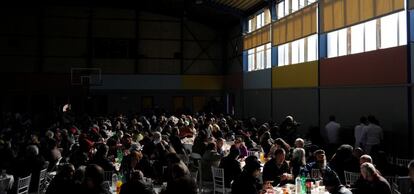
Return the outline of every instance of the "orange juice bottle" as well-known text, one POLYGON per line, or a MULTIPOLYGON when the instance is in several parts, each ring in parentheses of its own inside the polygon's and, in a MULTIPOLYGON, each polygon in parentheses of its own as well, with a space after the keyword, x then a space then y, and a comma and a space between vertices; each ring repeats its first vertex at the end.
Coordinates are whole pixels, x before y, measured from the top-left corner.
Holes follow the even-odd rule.
POLYGON ((260 160, 263 164, 265 161, 264 152, 260 152, 260 160))
POLYGON ((120 181, 119 179, 116 184, 116 193, 119 194, 121 189, 122 183, 121 179, 120 181))

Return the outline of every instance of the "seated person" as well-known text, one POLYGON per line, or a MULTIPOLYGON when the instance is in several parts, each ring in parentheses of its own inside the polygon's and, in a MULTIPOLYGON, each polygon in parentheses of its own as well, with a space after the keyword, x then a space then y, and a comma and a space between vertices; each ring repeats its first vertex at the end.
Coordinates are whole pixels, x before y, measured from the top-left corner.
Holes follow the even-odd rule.
MULTIPOLYGON (((232 185, 232 192, 230 193, 239 194, 264 194, 266 191, 262 189, 262 187, 259 182, 258 177, 260 174, 261 165, 256 156, 248 156, 245 161, 246 163, 240 176, 236 178, 232 185)), ((268 184, 267 187, 265 186, 266 189, 269 185, 268 184)))
POLYGON ((308 175, 312 178, 317 179, 322 179, 326 176, 328 176, 332 177, 335 172, 328 166, 327 165, 325 151, 320 149, 321 150, 317 150, 314 152, 315 162, 312 162, 306 165, 306 167, 302 170, 300 174, 304 175, 308 175))
POLYGON ((272 181, 273 181, 272 185, 275 186, 277 185, 282 186, 291 181, 294 179, 292 174, 291 174, 289 165, 288 164, 285 160, 285 153, 284 149, 278 148, 274 153, 274 157, 265 164, 263 171, 263 182, 272 181))
POLYGON ((173 179, 168 182, 167 183, 167 187, 165 191, 161 193, 165 194, 197 194, 197 185, 196 181, 192 176, 191 178, 190 173, 187 168, 183 163, 178 163, 173 165, 171 170, 172 174, 172 178, 173 179))
POLYGON ((213 142, 212 142, 207 145, 207 149, 203 155, 201 160, 202 174, 202 180, 205 181, 212 181, 212 174, 211 167, 219 167, 219 165, 221 158, 220 154, 218 154, 216 148, 216 144, 213 142))
POLYGON ((224 178, 225 186, 226 188, 230 188, 230 183, 241 174, 241 169, 240 162, 236 159, 238 159, 240 153, 238 149, 232 149, 227 157, 224 157, 221 161, 219 167, 224 169, 224 178))
POLYGON ((120 194, 135 194, 139 193, 146 194, 155 194, 155 192, 153 190, 151 185, 149 185, 143 181, 143 177, 144 177, 142 172, 138 170, 133 170, 131 174, 130 181, 124 184, 122 184, 120 192, 120 194))
POLYGON ((390 185, 386 179, 380 175, 374 165, 368 162, 366 162, 361 165, 361 173, 363 177, 367 182, 367 186, 364 188, 359 190, 355 193, 366 193, 385 194, 390 194, 392 193, 390 185))
POLYGON ((323 180, 323 184, 325 185, 327 191, 331 194, 352 194, 352 192, 345 187, 345 186, 341 184, 339 179, 335 172, 329 176, 325 176, 323 180))

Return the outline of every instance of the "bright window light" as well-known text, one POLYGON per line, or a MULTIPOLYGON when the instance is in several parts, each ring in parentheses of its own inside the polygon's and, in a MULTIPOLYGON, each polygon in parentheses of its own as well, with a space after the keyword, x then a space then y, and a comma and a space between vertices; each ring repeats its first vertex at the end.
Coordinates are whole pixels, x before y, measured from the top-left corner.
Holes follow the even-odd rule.
POLYGON ((383 49, 398 46, 398 24, 397 26, 398 18, 398 14, 392 14, 381 18, 380 20, 381 24, 381 48, 383 49))
POLYGON ((342 56, 347 55, 347 28, 343 29, 342 29, 338 31, 338 56, 342 56))
POLYGON ((364 24, 360 24, 351 27, 351 54, 359 53, 364 52, 364 24))
POLYGON ((336 31, 328 33, 327 37, 328 51, 328 58, 334 57, 338 56, 338 31, 336 31))

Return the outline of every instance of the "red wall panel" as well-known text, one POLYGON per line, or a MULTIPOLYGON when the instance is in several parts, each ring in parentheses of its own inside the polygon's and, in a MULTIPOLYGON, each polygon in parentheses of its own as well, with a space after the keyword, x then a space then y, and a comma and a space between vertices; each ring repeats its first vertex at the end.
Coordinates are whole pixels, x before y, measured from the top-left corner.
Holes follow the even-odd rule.
POLYGON ((380 50, 370 52, 320 60, 320 86, 333 86, 362 85, 393 84, 402 84, 407 82, 407 47, 404 46, 380 50))

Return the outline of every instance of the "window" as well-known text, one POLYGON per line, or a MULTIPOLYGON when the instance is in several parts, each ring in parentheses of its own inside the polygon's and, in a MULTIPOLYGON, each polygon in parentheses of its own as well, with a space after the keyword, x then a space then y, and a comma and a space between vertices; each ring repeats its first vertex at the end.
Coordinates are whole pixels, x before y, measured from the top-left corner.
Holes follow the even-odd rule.
POLYGON ((365 52, 399 46, 407 44, 407 35, 406 12, 402 10, 401 12, 389 15, 347 28, 328 33, 328 58, 350 54, 365 52))
POLYGON ((347 55, 347 29, 342 29, 338 31, 338 56, 342 56, 347 55))
POLYGON ((285 50, 286 50, 285 48, 287 44, 283 45, 278 46, 278 66, 284 66, 286 64, 285 61, 286 60, 285 57, 285 50))
POLYGON ((291 43, 291 50, 292 58, 291 63, 294 64, 300 63, 299 62, 299 41, 295 41, 291 43))
POLYGON ((256 48, 256 67, 255 71, 256 70, 264 69, 265 58, 264 57, 264 45, 262 46, 260 46, 256 48))
POLYGON ((328 51, 328 58, 334 57, 338 56, 338 31, 334 31, 336 32, 332 32, 328 33, 327 37, 328 51))
POLYGON ((256 29, 258 29, 262 27, 262 25, 263 27, 265 22, 264 21, 264 12, 260 13, 259 16, 258 14, 256 19, 257 25, 256 29))
POLYGON ((271 43, 267 43, 269 44, 266 44, 266 64, 265 68, 271 68, 271 55, 272 57, 271 52, 271 43))
POLYGON ((351 54, 359 53, 364 52, 364 24, 361 24, 351 27, 351 54))
POLYGON ((305 62, 305 38, 298 40, 299 46, 299 63, 301 63, 305 62))
POLYGON ((250 49, 249 51, 248 49, 248 71, 250 71, 254 70, 255 63, 254 56, 254 49, 250 49))
POLYGON ((253 31, 252 26, 253 28, 252 24, 252 20, 254 19, 249 19, 248 22, 248 32, 252 32, 253 31))
POLYGON ((398 21, 399 37, 399 45, 406 45, 407 43, 407 32, 406 15, 405 11, 401 11, 403 12, 398 13, 398 17, 399 17, 398 21))
POLYGON ((318 35, 316 34, 315 34, 292 42, 281 45, 278 46, 278 66, 282 66, 292 64, 304 63, 305 62, 313 61, 317 60, 318 47, 317 46, 317 39, 318 35))
POLYGON ((285 16, 284 11, 284 1, 283 1, 277 4, 277 11, 278 19, 283 18, 285 16))
POLYGON ((307 38, 307 61, 313 61, 317 60, 317 53, 318 49, 317 44, 318 39, 316 38, 319 36, 315 35, 312 35, 307 38))
POLYGON ((365 52, 375 50, 377 49, 377 20, 373 20, 365 23, 365 35, 364 33, 365 39, 365 52))
POLYGON ((291 13, 292 13, 298 10, 299 8, 299 4, 298 0, 293 0, 291 1, 292 5, 291 13))
POLYGON ((398 15, 394 14, 380 18, 381 28, 380 27, 381 32, 381 47, 382 49, 387 48, 398 46, 398 15))
POLYGON ((289 14, 290 12, 289 1, 287 1, 285 0, 285 2, 284 6, 285 4, 284 9, 284 16, 290 15, 289 14))
POLYGON ((306 6, 305 1, 306 0, 299 0, 299 9, 300 9, 306 6))

